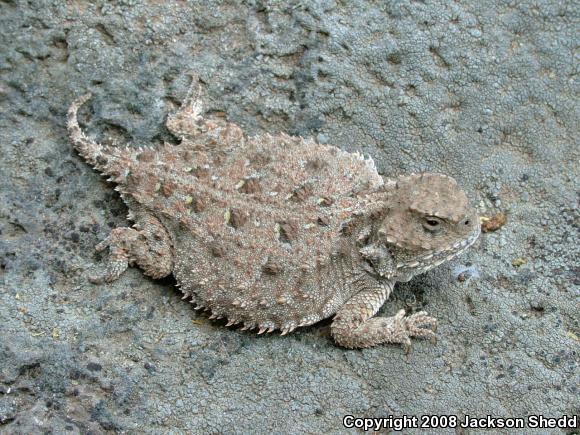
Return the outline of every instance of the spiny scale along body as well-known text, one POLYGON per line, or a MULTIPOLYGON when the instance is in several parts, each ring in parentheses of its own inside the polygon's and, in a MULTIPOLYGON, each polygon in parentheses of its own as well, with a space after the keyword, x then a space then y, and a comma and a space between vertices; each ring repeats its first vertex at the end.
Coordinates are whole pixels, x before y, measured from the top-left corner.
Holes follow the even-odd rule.
POLYGON ((236 124, 203 118, 200 100, 191 90, 180 111, 168 117, 167 128, 182 141, 179 145, 134 149, 102 146, 85 136, 78 125, 77 110, 91 95, 82 96, 71 105, 68 115, 69 137, 81 156, 98 171, 109 176, 127 205, 132 227, 115 228, 96 249, 109 248, 110 254, 105 272, 90 279, 97 283, 115 281, 129 265, 136 265, 154 279, 173 273, 182 292, 198 307, 211 311, 211 318, 228 318, 228 325, 239 324, 244 329, 257 328, 259 333, 281 330, 283 334, 334 315, 331 332, 337 344, 351 348, 369 347, 383 342, 400 343, 408 350, 412 337, 435 339, 436 320, 422 311, 406 317, 403 309, 392 318, 374 317, 398 281, 406 281, 459 254, 476 240, 480 232, 478 216, 455 181, 446 175, 428 173, 383 180, 370 158, 286 134, 246 136, 236 124))

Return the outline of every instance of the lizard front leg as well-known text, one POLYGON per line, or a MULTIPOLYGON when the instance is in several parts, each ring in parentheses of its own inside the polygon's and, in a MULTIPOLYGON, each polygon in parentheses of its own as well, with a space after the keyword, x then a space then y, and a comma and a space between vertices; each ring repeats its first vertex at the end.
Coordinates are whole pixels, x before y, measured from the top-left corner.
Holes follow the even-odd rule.
POLYGON ((108 247, 110 254, 105 271, 101 274, 89 276, 89 280, 94 283, 111 282, 119 278, 129 265, 137 264, 143 270, 145 274, 156 279, 165 277, 172 272, 173 264, 170 239, 165 229, 155 217, 142 213, 136 219, 135 228, 122 227, 113 229, 107 239, 97 245, 96 250, 101 251, 108 247))
POLYGON ((386 318, 380 317, 373 317, 378 311, 393 290, 394 281, 386 281, 369 286, 352 297, 340 308, 331 325, 331 331, 336 343, 348 348, 360 348, 371 347, 381 343, 400 343, 406 352, 410 351, 411 337, 424 338, 435 340, 435 332, 437 325, 437 320, 423 312, 419 312, 407 317, 404 310, 400 310, 395 316, 386 318))

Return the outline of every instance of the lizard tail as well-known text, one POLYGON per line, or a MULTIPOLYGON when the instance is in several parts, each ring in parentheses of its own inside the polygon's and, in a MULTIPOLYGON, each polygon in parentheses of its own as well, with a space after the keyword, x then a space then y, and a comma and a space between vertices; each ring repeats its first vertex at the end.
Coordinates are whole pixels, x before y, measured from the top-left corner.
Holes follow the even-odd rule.
POLYGON ((98 169, 102 169, 108 160, 107 156, 104 152, 103 146, 99 144, 85 135, 78 124, 77 113, 79 108, 87 101, 91 98, 91 94, 89 93, 76 99, 71 105, 68 111, 67 122, 67 127, 70 139, 78 153, 91 165, 98 169))

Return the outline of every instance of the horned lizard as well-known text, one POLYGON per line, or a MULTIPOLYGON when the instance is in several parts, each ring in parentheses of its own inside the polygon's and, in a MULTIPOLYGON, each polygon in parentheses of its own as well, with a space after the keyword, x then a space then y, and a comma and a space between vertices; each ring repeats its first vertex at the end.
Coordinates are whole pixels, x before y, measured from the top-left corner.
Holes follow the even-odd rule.
POLYGON ((396 281, 406 281, 458 255, 475 242, 480 233, 479 218, 455 180, 449 176, 432 173, 415 174, 384 180, 378 173, 372 159, 298 137, 265 134, 249 137, 234 123, 203 118, 198 86, 192 88, 178 113, 168 116, 167 127, 182 142, 178 145, 166 144, 158 149, 147 147, 137 149, 102 146, 85 135, 78 126, 77 111, 91 96, 86 94, 73 102, 67 114, 70 139, 81 156, 98 171, 109 176, 127 205, 133 226, 113 229, 108 238, 96 246, 99 251, 109 247, 110 255, 105 272, 89 278, 94 283, 113 282, 131 265, 137 264, 149 277, 161 278, 173 273, 182 292, 199 309, 209 310, 212 318, 227 318, 227 325, 241 324, 244 329, 257 328, 259 333, 281 330, 282 335, 334 315, 330 332, 337 343, 348 348, 364 348, 387 342, 400 344, 408 351, 412 337, 434 339, 438 320, 421 311, 406 317, 404 309, 391 317, 374 317, 392 291, 396 281))

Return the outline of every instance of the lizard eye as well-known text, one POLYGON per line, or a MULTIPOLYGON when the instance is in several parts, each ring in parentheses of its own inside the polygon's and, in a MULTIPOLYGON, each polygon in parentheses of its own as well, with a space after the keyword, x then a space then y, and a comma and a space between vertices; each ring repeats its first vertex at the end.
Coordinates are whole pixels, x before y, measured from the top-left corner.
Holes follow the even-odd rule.
POLYGON ((441 220, 433 216, 427 216, 423 221, 422 225, 427 231, 435 233, 441 230, 442 226, 441 224, 441 220))

